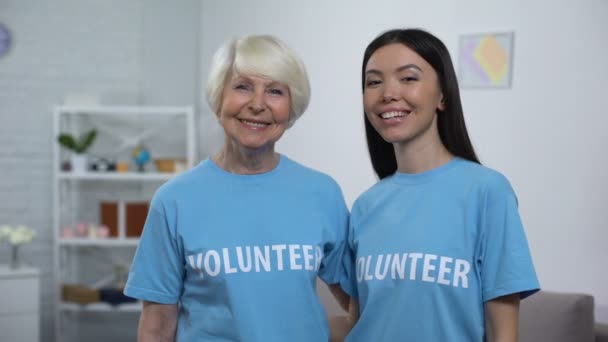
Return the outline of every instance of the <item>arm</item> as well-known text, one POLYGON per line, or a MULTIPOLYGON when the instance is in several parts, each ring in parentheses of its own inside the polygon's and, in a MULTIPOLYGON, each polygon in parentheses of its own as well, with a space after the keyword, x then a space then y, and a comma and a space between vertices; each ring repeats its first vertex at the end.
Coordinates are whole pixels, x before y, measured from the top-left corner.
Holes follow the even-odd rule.
POLYGON ((343 342, 347 335, 352 329, 359 317, 359 306, 357 301, 351 298, 349 303, 348 310, 348 315, 344 316, 345 315, 330 317, 330 342, 343 342))
POLYGON ((171 342, 175 341, 178 315, 178 304, 162 304, 146 301, 144 301, 138 329, 138 342, 171 342))
POLYGON ((488 341, 493 342, 518 342, 518 325, 519 313, 520 295, 518 293, 508 295, 496 298, 485 303, 485 318, 488 341))
POLYGON ((331 293, 334 297, 340 306, 340 307, 346 311, 349 311, 349 301, 350 297, 347 293, 343 291, 339 284, 329 284, 328 287, 331 293))

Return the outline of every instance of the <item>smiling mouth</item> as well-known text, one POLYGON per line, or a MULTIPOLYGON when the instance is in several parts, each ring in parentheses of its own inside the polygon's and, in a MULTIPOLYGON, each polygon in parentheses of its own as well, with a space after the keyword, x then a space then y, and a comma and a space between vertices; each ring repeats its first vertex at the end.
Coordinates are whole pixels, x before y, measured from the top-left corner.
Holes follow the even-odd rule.
POLYGON ((269 123, 254 121, 252 121, 244 119, 239 119, 239 121, 245 125, 255 128, 262 128, 266 127, 270 125, 269 123))
POLYGON ((385 120, 395 118, 404 117, 408 115, 409 113, 410 112, 402 111, 388 111, 390 112, 386 112, 379 114, 379 118, 380 117, 385 120))

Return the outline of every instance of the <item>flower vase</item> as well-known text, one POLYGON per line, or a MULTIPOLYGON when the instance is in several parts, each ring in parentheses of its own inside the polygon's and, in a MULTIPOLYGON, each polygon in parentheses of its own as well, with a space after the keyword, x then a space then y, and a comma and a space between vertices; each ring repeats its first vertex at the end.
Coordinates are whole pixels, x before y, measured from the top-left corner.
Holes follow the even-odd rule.
POLYGON ((71 158, 71 162, 72 172, 77 173, 83 173, 87 171, 87 162, 88 164, 87 155, 85 154, 72 154, 71 158))
POLYGON ((9 266, 12 269, 18 269, 22 267, 22 261, 19 253, 19 249, 20 245, 16 244, 11 244, 11 253, 10 257, 9 266))

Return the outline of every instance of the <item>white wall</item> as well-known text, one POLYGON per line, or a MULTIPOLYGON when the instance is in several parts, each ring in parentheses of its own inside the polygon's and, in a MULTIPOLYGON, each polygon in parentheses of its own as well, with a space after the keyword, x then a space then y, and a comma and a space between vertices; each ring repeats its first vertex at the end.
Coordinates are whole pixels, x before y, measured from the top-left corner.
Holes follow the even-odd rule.
MULTIPOLYGON (((65 95, 71 92, 96 93, 105 100, 127 100, 135 102, 139 94, 139 69, 138 64, 142 6, 141 1, 109 1, 105 2, 64 0, 60 1, 41 0, 37 1, 0 1, 0 19, 13 33, 13 43, 9 54, 0 59, 0 197, 0 223, 25 224, 37 230, 37 236, 33 243, 23 248, 24 260, 41 269, 41 336, 48 340, 53 334, 53 269, 52 260, 51 146, 55 139, 52 135, 52 106, 62 103, 65 95)), ((0 263, 8 260, 8 249, 3 243, 0 247, 0 263)))
MULTIPOLYGON (((51 148, 55 142, 52 132, 52 106, 62 103, 68 93, 96 94, 104 104, 169 104, 173 105, 192 104, 198 96, 198 40, 199 0, 181 0, 179 6, 162 1, 82 0, 0 0, 0 20, 13 32, 13 44, 9 54, 0 59, 0 224, 27 224, 38 231, 33 243, 23 247, 24 260, 41 269, 41 335, 44 341, 53 341, 53 272, 52 257, 51 148)), ((123 336, 124 340, 134 340, 137 323, 137 314, 88 315, 80 321, 83 335, 99 341, 117 340, 108 336, 123 336)), ((0 263, 7 263, 10 250, 0 243, 0 263)))
POLYGON ((140 61, 142 92, 141 102, 147 105, 166 105, 170 106, 195 105, 199 97, 198 82, 197 76, 199 61, 199 37, 200 0, 181 0, 177 3, 163 0, 146 0, 142 15, 142 36, 140 61))
MULTIPOLYGON (((204 2, 202 8, 201 80, 204 85, 211 56, 223 41, 236 35, 255 33, 275 34, 287 41, 304 59, 311 77, 313 93, 309 110, 280 142, 279 149, 297 160, 331 174, 341 184, 349 204, 375 181, 364 145, 360 88, 360 65, 364 48, 371 39, 381 31, 393 27, 415 26, 428 29, 441 37, 455 57, 459 35, 467 33, 511 31, 516 32, 513 88, 504 90, 463 90, 462 94, 469 131, 484 164, 502 171, 512 182, 519 196, 520 207, 541 284, 544 289, 583 292, 595 295, 598 319, 608 323, 608 275, 605 271, 608 259, 608 212, 604 199, 608 191, 608 154, 604 150, 607 138, 608 117, 605 113, 605 81, 608 77, 608 64, 604 62, 608 52, 608 2, 603 0, 515 1, 506 2, 473 0, 420 2, 379 0, 375 1, 315 0, 301 2, 273 0, 244 1, 227 0, 220 2, 204 2)), ((222 133, 207 110, 202 126, 205 146, 217 146, 222 133)), ((334 303, 328 302, 328 311, 339 312, 334 303)))

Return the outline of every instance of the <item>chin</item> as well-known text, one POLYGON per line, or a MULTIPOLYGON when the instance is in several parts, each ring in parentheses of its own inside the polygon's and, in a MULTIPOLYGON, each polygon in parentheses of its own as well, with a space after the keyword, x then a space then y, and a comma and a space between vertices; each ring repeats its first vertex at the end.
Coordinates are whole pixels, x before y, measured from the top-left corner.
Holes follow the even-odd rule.
POLYGON ((410 138, 409 136, 408 136, 392 134, 386 134, 382 135, 381 133, 381 137, 387 142, 392 144, 397 143, 405 142, 411 139, 410 138))
POLYGON ((244 141, 242 140, 238 143, 242 146, 240 147, 246 148, 252 150, 265 149, 274 147, 274 143, 266 141, 262 142, 258 141, 244 141))

